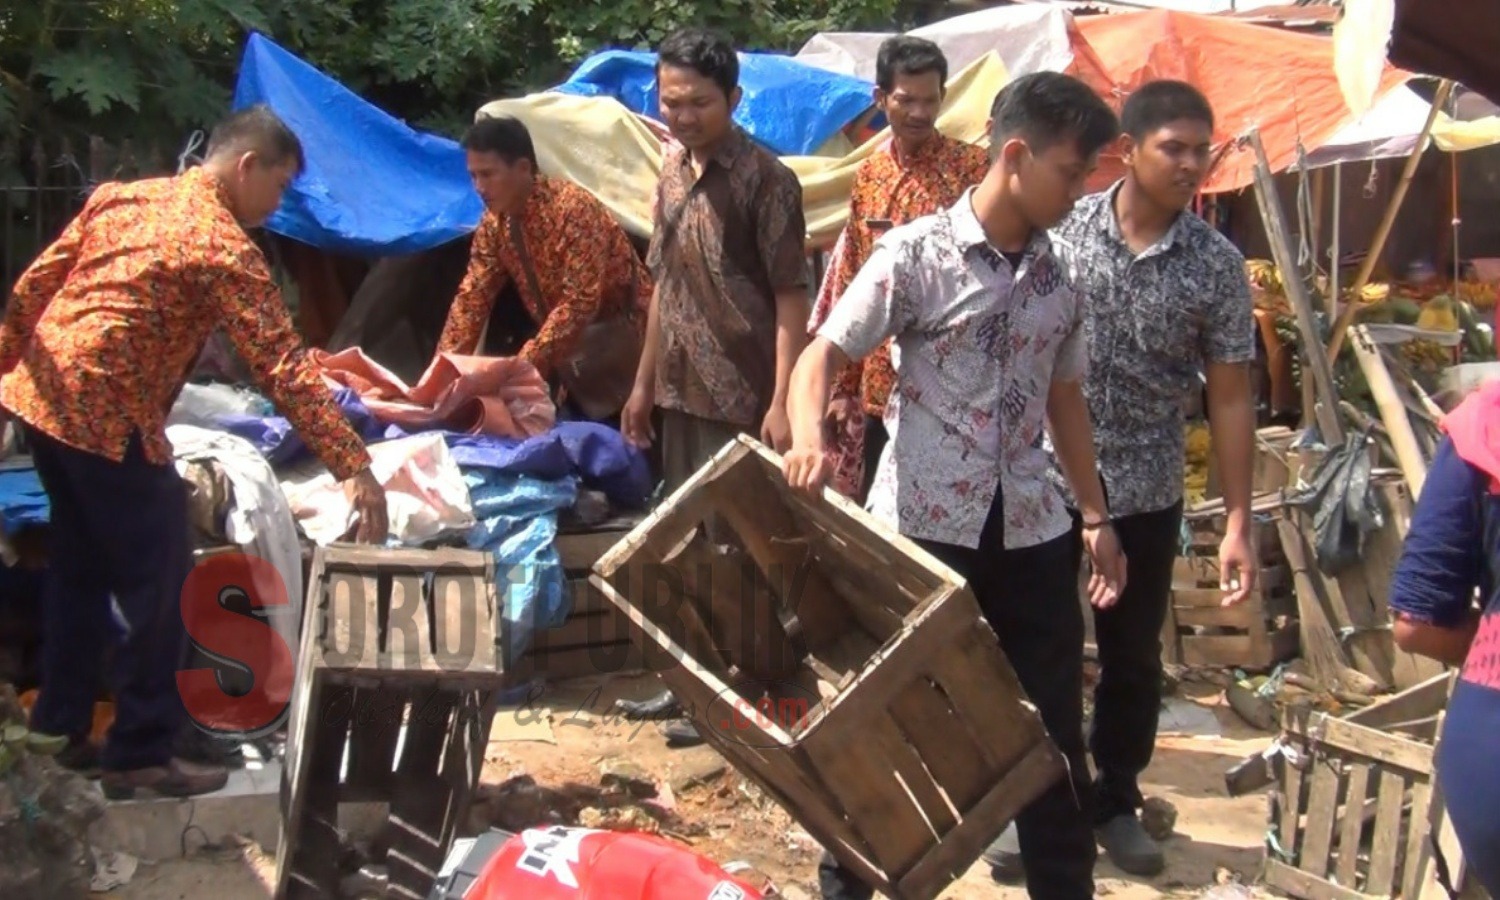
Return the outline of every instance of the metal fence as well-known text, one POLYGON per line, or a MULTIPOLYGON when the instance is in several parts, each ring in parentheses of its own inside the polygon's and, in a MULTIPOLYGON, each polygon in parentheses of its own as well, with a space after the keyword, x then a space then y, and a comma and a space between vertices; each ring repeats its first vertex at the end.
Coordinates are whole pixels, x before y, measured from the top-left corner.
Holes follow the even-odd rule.
MULTIPOLYGON (((0 153, 0 162, 8 157, 16 162, 9 168, 20 177, 0 178, 0 304, 8 300, 11 288, 33 259, 54 239, 81 208, 93 186, 105 181, 126 180, 175 172, 176 162, 157 144, 141 146, 127 139, 115 146, 96 136, 82 143, 65 138, 37 140, 20 152, 0 153)), ((6 169, 0 166, 0 177, 6 169)))

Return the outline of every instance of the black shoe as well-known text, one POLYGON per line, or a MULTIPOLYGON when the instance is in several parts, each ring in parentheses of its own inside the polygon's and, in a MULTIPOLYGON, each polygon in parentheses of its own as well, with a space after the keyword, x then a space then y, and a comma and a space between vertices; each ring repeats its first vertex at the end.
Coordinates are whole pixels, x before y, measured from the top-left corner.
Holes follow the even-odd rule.
POLYGON ((194 727, 189 727, 179 734, 174 747, 174 757, 180 760, 203 766, 237 769, 246 766, 242 745, 238 742, 212 736, 194 727))
POLYGON ((818 869, 818 878, 821 897, 825 900, 871 900, 874 895, 874 890, 839 864, 833 856, 825 851, 818 869))
POLYGON ((666 739, 668 747, 677 748, 685 748, 697 746, 704 744, 705 740, 691 721, 684 718, 666 725, 662 729, 662 733, 666 739))
POLYGON ((101 776, 101 765, 100 748, 89 737, 74 737, 69 739, 67 745, 54 757, 57 764, 87 779, 96 780, 101 776))
POLYGON ((669 720, 683 717, 684 710, 670 690, 643 701, 617 700, 614 708, 627 719, 633 721, 652 720, 669 720))

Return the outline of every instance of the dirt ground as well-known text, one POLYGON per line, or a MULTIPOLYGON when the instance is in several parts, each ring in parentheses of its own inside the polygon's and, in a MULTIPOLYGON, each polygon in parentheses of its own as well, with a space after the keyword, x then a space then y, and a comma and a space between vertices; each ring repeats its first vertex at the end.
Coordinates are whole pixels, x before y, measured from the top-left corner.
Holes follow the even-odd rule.
MULTIPOLYGON (((642 698, 658 690, 655 678, 642 676, 556 688, 527 710, 502 712, 494 729, 485 767, 483 794, 472 819, 499 824, 528 808, 518 796, 560 809, 589 823, 657 827, 721 863, 746 862, 789 898, 816 899, 816 867, 820 853, 813 839, 706 747, 681 750, 667 748, 655 725, 624 722, 608 712, 616 697, 642 698), (654 802, 617 809, 599 789, 602 767, 622 772, 627 779, 655 783, 660 793, 654 802)), ((1263 749, 1271 737, 1246 725, 1224 704, 1222 693, 1211 684, 1185 684, 1167 714, 1153 764, 1143 782, 1148 795, 1164 798, 1179 810, 1175 833, 1166 843, 1168 869, 1151 881, 1123 875, 1102 857, 1097 872, 1098 896, 1121 900, 1156 897, 1194 897, 1227 878, 1252 884, 1260 866, 1267 807, 1264 795, 1233 799, 1224 794, 1224 772, 1246 755, 1263 749)), ((218 900, 259 900, 269 897, 274 864, 266 852, 254 845, 159 865, 142 865, 131 884, 112 895, 129 900, 214 897, 218 900)), ((1018 900, 1026 895, 1020 887, 993 884, 986 865, 979 863, 943 897, 1018 900)))

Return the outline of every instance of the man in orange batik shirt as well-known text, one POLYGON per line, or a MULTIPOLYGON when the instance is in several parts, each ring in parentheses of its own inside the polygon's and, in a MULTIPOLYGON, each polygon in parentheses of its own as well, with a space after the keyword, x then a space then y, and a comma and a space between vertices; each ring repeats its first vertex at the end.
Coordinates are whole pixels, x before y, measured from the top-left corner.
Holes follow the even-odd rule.
POLYGON ((61 235, 16 282, 0 331, 0 403, 22 428, 51 507, 49 577, 42 605, 44 638, 40 693, 31 717, 32 730, 70 739, 58 761, 75 771, 102 771, 104 793, 112 799, 130 799, 139 790, 182 797, 218 790, 228 779, 224 767, 196 765, 173 755, 186 715, 176 678, 188 645, 180 608, 185 581, 193 567, 186 492, 165 433, 165 421, 210 333, 222 329, 271 398, 350 494, 359 520, 358 539, 383 543, 388 532, 385 492, 371 471, 369 455, 306 354, 261 251, 243 229, 262 225, 304 163, 297 136, 265 106, 237 112, 211 132, 204 164, 176 177, 100 185, 61 235), (101 753, 88 739, 101 680, 106 682, 115 700, 115 718, 101 753), (112 631, 111 595, 125 622, 106 679, 101 678, 112 631))
MULTIPOLYGON (((512 117, 485 117, 474 123, 462 140, 469 172, 487 208, 474 235, 467 272, 451 307, 437 351, 472 355, 479 351, 497 294, 512 279, 538 331, 517 354, 535 366, 544 379, 562 374, 580 350, 585 330, 594 322, 615 322, 630 330, 629 341, 639 347, 652 291, 652 280, 622 227, 598 198, 571 182, 540 175, 532 139, 526 125, 512 117)), ((619 369, 619 405, 623 405, 638 359, 638 352, 619 369)))
MULTIPOLYGON (((953 206, 966 188, 981 182, 990 164, 984 149, 949 138, 936 131, 936 122, 945 94, 949 64, 936 44, 921 38, 898 36, 885 41, 878 52, 875 101, 890 123, 892 138, 861 165, 855 174, 848 220, 815 304, 810 331, 816 332, 870 254, 875 241, 890 228, 953 206)), ((830 447, 835 463, 834 485, 842 494, 863 502, 886 438, 883 416, 896 377, 887 343, 860 363, 851 364, 838 379, 828 415, 836 436, 830 447)))

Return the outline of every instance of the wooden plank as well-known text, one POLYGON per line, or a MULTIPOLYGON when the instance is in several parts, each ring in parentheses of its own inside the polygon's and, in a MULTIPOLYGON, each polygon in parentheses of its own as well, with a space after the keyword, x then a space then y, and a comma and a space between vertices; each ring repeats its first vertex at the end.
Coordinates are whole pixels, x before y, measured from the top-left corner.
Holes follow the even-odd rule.
POLYGON ((869 720, 868 733, 877 758, 884 758, 903 784, 928 828, 928 834, 923 843, 941 840, 958 822, 958 812, 944 795, 916 748, 898 728, 890 715, 881 715, 869 720))
POLYGON ((408 569, 403 571, 382 572, 381 579, 390 578, 391 591, 382 658, 382 668, 405 672, 437 671, 437 664, 433 656, 430 616, 430 608, 425 580, 422 573, 408 569))
POLYGON ((406 900, 427 900, 447 851, 442 838, 449 810, 455 798, 452 786, 440 777, 440 762, 458 699, 451 691, 425 691, 420 704, 422 713, 412 716, 406 728, 386 832, 390 847, 387 859, 389 896, 406 900))
POLYGON ((1264 645, 1259 644, 1249 635, 1182 635, 1181 640, 1183 664, 1190 667, 1263 667, 1272 663, 1264 645))
MULTIPOLYGON (((338 893, 339 872, 337 862, 341 854, 341 837, 338 826, 338 784, 349 728, 347 719, 315 723, 309 735, 304 758, 307 777, 294 811, 298 827, 287 849, 290 855, 285 874, 287 896, 335 897, 338 893)), ((353 689, 323 684, 313 693, 319 709, 333 703, 333 693, 348 693, 353 689)))
POLYGON ((612 609, 601 612, 571 616, 560 626, 535 632, 531 652, 603 645, 614 645, 632 639, 628 621, 612 609))
POLYGON ((317 631, 322 666, 344 670, 374 670, 379 667, 380 609, 378 603, 378 583, 374 570, 324 569, 325 584, 319 609, 324 614, 317 631))
POLYGON ((1280 806, 1279 839, 1282 849, 1296 859, 1301 840, 1301 814, 1305 789, 1304 767, 1309 762, 1305 743, 1295 744, 1299 757, 1296 761, 1288 760, 1284 766, 1284 783, 1280 806))
POLYGON ((594 564, 629 533, 629 529, 611 529, 605 530, 565 533, 561 533, 556 536, 554 543, 563 567, 571 572, 581 571, 585 573, 592 570, 594 564))
POLYGON ((1421 683, 1342 717, 1345 721, 1376 729, 1383 729, 1398 723, 1416 720, 1439 712, 1445 708, 1451 687, 1452 677, 1448 672, 1444 672, 1430 677, 1421 683))
POLYGON ((1231 607, 1180 605, 1175 607, 1174 614, 1179 627, 1216 627, 1231 628, 1247 631, 1259 624, 1264 629, 1264 617, 1256 598, 1250 598, 1243 602, 1231 607))
POLYGON ((1017 762, 999 780, 980 802, 967 811, 964 822, 951 832, 899 878, 899 891, 891 894, 906 900, 932 900, 967 870, 983 851, 1023 809, 1065 775, 1066 769, 1061 757, 1049 741, 1043 740, 1031 745, 1017 762))
POLYGON ((891 765, 896 761, 886 758, 878 741, 838 742, 808 741, 804 746, 815 767, 815 777, 837 800, 843 812, 874 853, 876 865, 891 876, 903 872, 919 858, 936 839, 920 812, 895 779, 891 765))
POLYGON ((1351 763, 1349 771, 1338 844, 1338 856, 1336 873, 1337 883, 1353 887, 1356 883, 1357 865, 1360 854, 1365 817, 1365 808, 1368 795, 1368 781, 1372 766, 1356 761, 1351 763))
POLYGON ((614 608, 601 593, 590 585, 588 580, 585 576, 566 580, 564 589, 570 593, 570 607, 569 616, 603 612, 613 612, 614 608))
POLYGON ((1398 771, 1381 766, 1373 843, 1369 856, 1368 873, 1364 892, 1376 896, 1390 896, 1396 883, 1397 852, 1400 845, 1402 810, 1405 798, 1406 778, 1398 771))
POLYGON ((915 748, 942 790, 960 811, 968 809, 994 785, 985 767, 975 763, 983 758, 980 749, 949 704, 946 695, 924 677, 912 679, 890 702, 891 713, 899 730, 915 748))
POLYGON ((977 628, 952 646, 952 650, 935 661, 929 673, 947 696, 952 707, 972 733, 985 759, 995 772, 1005 771, 1015 764, 1045 732, 1035 711, 1012 702, 1003 704, 997 710, 995 685, 1004 685, 1002 696, 1021 697, 1023 692, 998 647, 985 641, 984 625, 980 622, 977 628))
POLYGON ((1368 895, 1298 869, 1274 858, 1268 858, 1265 865, 1264 880, 1267 886, 1304 900, 1371 900, 1368 895))
POLYGON ((498 646, 498 605, 492 564, 480 572, 465 574, 439 573, 433 576, 429 600, 432 606, 434 662, 445 672, 462 672, 493 673, 499 670, 498 646))
MULTIPOLYGON (((343 780, 347 793, 364 792, 376 796, 389 791, 396 764, 396 752, 404 710, 409 697, 401 689, 354 689, 350 705, 343 715, 351 721, 350 728, 347 771, 343 780)), ((325 720, 341 715, 339 710, 325 708, 325 720)))
POLYGON ((351 570, 368 569, 417 568, 432 572, 446 571, 459 573, 482 569, 488 554, 481 551, 450 547, 426 548, 422 549, 377 547, 372 545, 335 543, 322 549, 327 559, 326 568, 351 570))
POLYGON ((1428 841, 1431 825, 1431 785, 1429 780, 1419 779, 1412 783, 1407 837, 1402 866, 1401 897, 1415 900, 1418 890, 1432 863, 1430 845, 1428 841))
POLYGON ((1298 868, 1321 877, 1329 873, 1329 860, 1341 775, 1339 758, 1316 754, 1311 767, 1312 777, 1306 813, 1305 835, 1297 857, 1298 868))
POLYGON ((1313 717, 1311 728, 1316 742, 1351 755, 1367 758, 1420 775, 1430 775, 1433 770, 1433 750, 1431 746, 1388 734, 1326 714, 1319 714, 1313 717))

